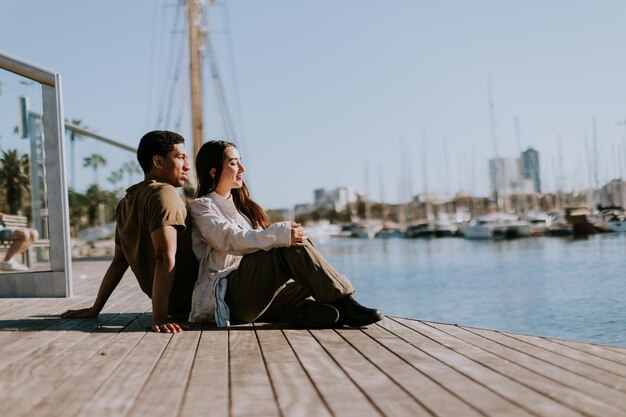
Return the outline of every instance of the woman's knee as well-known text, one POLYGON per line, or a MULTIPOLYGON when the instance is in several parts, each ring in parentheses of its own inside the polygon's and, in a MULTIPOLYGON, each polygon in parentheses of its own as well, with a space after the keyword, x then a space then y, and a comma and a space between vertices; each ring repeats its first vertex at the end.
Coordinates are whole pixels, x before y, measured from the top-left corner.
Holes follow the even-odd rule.
POLYGON ((30 239, 30 235, 27 230, 21 229, 14 229, 12 237, 13 241, 27 241, 30 239))

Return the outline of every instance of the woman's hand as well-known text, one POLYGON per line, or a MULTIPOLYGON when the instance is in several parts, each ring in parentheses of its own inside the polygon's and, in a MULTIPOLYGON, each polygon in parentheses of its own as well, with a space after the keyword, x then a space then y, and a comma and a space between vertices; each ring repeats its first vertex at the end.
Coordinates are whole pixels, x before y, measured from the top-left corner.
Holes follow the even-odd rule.
POLYGON ((303 227, 298 223, 291 223, 291 246, 298 246, 296 247, 305 246, 308 242, 308 237, 303 227))

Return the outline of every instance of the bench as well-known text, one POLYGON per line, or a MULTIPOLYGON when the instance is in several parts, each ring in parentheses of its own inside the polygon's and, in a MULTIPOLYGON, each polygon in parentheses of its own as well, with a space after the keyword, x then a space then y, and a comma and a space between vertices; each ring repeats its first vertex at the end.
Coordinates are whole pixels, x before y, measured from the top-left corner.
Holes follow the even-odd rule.
MULTIPOLYGON (((28 220, 26 216, 20 215, 14 215, 4 214, 3 218, 0 221, 5 227, 10 229, 21 228, 29 228, 28 220)), ((22 253, 23 263, 29 267, 31 266, 31 250, 34 248, 50 247, 50 243, 49 239, 43 239, 39 238, 25 251, 22 253)), ((9 248, 13 240, 7 241, 0 241, 0 248, 9 248)))

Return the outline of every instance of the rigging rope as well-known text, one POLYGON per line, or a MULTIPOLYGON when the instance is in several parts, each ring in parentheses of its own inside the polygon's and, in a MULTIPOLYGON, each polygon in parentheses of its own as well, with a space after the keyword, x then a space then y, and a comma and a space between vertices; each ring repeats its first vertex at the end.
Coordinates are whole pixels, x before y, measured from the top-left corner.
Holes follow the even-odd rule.
MULTIPOLYGON (((176 67, 173 80, 170 88, 170 92, 165 122, 165 128, 169 128, 170 124, 170 119, 172 115, 173 109, 172 111, 174 98, 176 94, 176 87, 178 86, 178 82, 180 78, 180 72, 181 66, 183 59, 184 53, 187 49, 187 42, 182 42, 182 44, 179 48, 179 54, 176 60, 176 67)), ((180 38, 184 41, 183 37, 180 38)))
MULTIPOLYGON (((163 83, 166 84, 168 79, 171 75, 172 69, 173 59, 175 51, 175 41, 178 40, 180 17, 182 9, 182 2, 179 2, 176 8, 174 19, 173 28, 171 32, 170 42, 169 57, 167 64, 166 71, 164 76, 163 83)), ((162 123, 164 117, 163 114, 165 110, 165 92, 169 89, 164 88, 160 103, 157 121, 157 125, 159 128, 163 128, 162 123)))
POLYGON ((240 147, 243 154, 247 154, 245 144, 244 120, 241 103, 241 98, 235 62, 231 35, 230 26, 230 20, 228 10, 228 3, 223 1, 223 18, 225 26, 225 30, 227 45, 234 95, 236 115, 237 115, 239 136, 237 138, 239 148, 240 147))
MULTIPOLYGON (((210 31, 208 29, 204 31, 205 39, 205 49, 207 59, 213 80, 217 98, 220 113, 226 136, 232 140, 236 137, 232 121, 228 110, 228 106, 224 89, 221 79, 210 35, 210 31)), ((206 8, 202 7, 202 21, 205 28, 209 28, 208 15, 206 12, 206 8)))

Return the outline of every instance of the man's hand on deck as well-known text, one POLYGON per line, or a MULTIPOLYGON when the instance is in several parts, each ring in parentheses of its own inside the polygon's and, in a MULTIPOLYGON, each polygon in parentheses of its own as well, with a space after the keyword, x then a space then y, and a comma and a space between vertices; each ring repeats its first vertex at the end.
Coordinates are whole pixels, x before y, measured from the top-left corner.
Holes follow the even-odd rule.
POLYGON ((178 333, 183 331, 182 327, 177 323, 167 320, 163 322, 153 322, 151 329, 153 332, 172 333, 178 333))
POLYGON ((64 319, 67 318, 93 318, 97 317, 99 313, 92 307, 87 308, 76 310, 69 310, 61 314, 60 317, 64 319))

